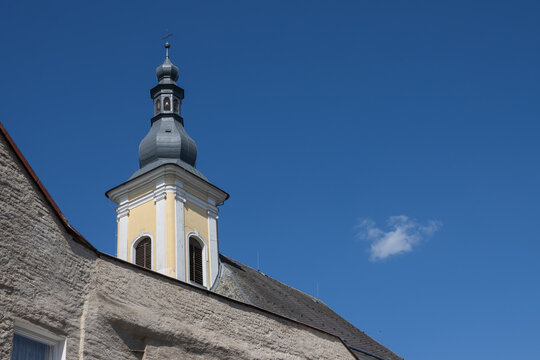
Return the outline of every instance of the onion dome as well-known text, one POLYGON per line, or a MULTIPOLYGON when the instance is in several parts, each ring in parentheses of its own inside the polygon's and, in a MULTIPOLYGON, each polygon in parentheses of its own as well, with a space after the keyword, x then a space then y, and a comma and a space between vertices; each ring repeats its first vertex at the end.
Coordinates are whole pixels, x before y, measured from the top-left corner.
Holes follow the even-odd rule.
POLYGON ((169 60, 169 51, 170 45, 168 42, 165 44, 166 52, 166 56, 165 60, 163 64, 156 68, 156 72, 157 78, 160 84, 166 84, 175 83, 178 79, 179 69, 169 60))
POLYGON ((197 148, 195 142, 186 132, 181 123, 171 118, 162 118, 155 122, 147 135, 141 142, 139 148, 139 162, 141 168, 153 162, 161 159, 180 160, 189 165, 195 167, 197 152, 197 148))
POLYGON ((185 91, 176 84, 178 77, 178 68, 169 60, 169 43, 165 43, 166 55, 165 61, 156 70, 158 84, 149 91, 154 104, 154 115, 151 120, 151 128, 149 132, 139 145, 139 162, 140 168, 130 178, 139 176, 163 164, 175 164, 179 166, 201 178, 206 179, 195 167, 197 155, 197 148, 194 140, 186 133, 181 115, 181 106, 185 91))

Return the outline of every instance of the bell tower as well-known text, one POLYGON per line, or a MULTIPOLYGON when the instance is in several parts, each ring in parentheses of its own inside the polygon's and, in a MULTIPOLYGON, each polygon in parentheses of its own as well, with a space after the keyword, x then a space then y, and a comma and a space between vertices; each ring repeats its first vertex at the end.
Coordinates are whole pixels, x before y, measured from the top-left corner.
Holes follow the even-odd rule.
POLYGON ((105 195, 119 206, 116 208, 118 228, 117 237, 117 257, 177 279, 208 288, 212 286, 218 274, 219 264, 218 233, 217 225, 218 215, 218 207, 229 197, 227 193, 213 185, 201 172, 196 169, 197 148, 193 139, 186 133, 181 115, 181 106, 185 91, 176 84, 180 71, 169 59, 170 43, 165 43, 166 54, 164 62, 156 70, 158 84, 149 91, 153 102, 153 114, 150 130, 139 145, 139 169, 124 183, 108 191, 105 195))

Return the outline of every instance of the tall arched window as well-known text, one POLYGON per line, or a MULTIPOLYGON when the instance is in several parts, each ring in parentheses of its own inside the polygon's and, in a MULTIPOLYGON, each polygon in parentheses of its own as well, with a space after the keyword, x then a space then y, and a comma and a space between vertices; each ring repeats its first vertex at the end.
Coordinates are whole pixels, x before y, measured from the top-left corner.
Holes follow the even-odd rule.
POLYGON ((148 238, 143 238, 136 244, 135 249, 135 263, 140 266, 144 267, 151 270, 151 240, 148 238))
POLYGON ((190 236, 189 245, 189 256, 190 276, 190 280, 198 284, 203 285, 203 270, 202 247, 198 240, 190 236))
POLYGON ((169 97, 165 97, 164 102, 164 111, 169 111, 171 110, 171 106, 170 99, 169 97))
POLYGON ((176 98, 174 99, 173 100, 173 112, 177 114, 179 114, 179 102, 176 98))
POLYGON ((157 100, 156 98, 155 105, 155 114, 158 114, 161 110, 161 102, 159 98, 157 100))

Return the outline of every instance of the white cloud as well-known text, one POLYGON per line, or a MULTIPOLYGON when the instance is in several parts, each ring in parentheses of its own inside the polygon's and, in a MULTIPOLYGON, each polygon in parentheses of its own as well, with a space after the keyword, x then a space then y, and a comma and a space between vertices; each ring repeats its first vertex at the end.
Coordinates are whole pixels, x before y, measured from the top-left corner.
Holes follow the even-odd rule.
POLYGON ((420 225, 417 221, 404 215, 392 216, 387 220, 388 232, 377 227, 374 221, 370 219, 361 219, 357 227, 357 237, 371 242, 370 253, 370 260, 374 261, 381 260, 393 255, 412 251, 415 246, 435 233, 442 225, 440 222, 431 220, 424 226, 420 225))

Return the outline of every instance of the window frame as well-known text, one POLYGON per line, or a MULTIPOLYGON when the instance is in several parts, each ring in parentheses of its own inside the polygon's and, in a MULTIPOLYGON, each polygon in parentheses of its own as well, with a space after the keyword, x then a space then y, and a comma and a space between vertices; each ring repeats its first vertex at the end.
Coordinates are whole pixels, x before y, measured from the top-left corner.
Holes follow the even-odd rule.
POLYGON ((206 242, 204 240, 199 234, 192 232, 186 235, 186 267, 187 271, 186 278, 187 282, 194 285, 203 287, 208 289, 207 271, 208 273, 208 258, 206 242), (191 267, 190 244, 190 239, 192 238, 198 242, 201 247, 202 257, 202 269, 203 285, 196 282, 191 280, 191 267))
POLYGON ((131 249, 130 253, 131 263, 132 263, 138 266, 140 266, 136 264, 136 248, 139 242, 147 238, 150 240, 150 244, 151 256, 150 255, 151 262, 151 267, 147 270, 153 270, 154 268, 154 240, 151 234, 145 233, 144 233, 135 238, 131 245, 131 249))
POLYGON ((14 329, 12 339, 12 353, 13 351, 13 341, 15 334, 50 346, 52 347, 52 356, 51 360, 66 360, 66 347, 67 343, 66 338, 26 321, 18 319, 15 319, 14 324, 14 329))

